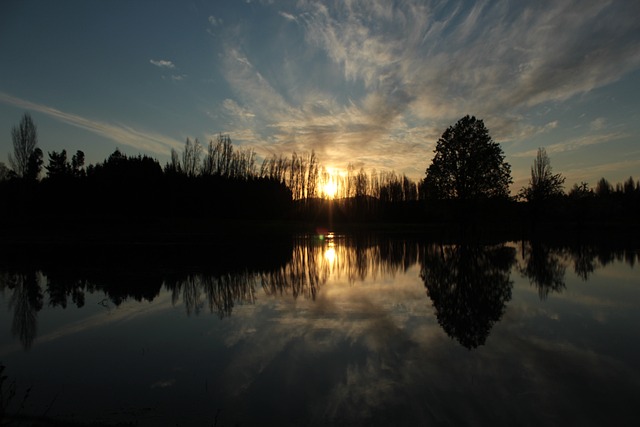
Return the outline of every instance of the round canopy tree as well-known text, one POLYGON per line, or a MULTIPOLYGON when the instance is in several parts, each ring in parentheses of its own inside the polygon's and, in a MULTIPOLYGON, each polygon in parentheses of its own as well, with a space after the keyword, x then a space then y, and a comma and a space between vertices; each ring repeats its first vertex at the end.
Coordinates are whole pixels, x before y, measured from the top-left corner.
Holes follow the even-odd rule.
POLYGON ((512 182, 510 171, 510 165, 504 161, 504 154, 499 144, 493 141, 484 125, 483 121, 467 115, 445 131, 437 143, 432 163, 427 169, 424 184, 428 197, 438 199, 453 199, 466 200, 505 197, 509 197, 509 186, 512 182))

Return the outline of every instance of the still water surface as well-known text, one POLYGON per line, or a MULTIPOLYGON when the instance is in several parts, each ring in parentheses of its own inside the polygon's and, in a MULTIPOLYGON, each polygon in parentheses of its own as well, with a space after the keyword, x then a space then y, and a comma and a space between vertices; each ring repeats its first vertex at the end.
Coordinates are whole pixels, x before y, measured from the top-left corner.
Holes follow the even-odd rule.
POLYGON ((376 236, 298 236, 272 250, 263 241, 259 253, 243 252, 248 259, 215 250, 174 264, 165 259, 130 268, 123 263, 47 265, 1 265, 0 270, 0 361, 5 367, 4 392, 15 380, 17 395, 4 405, 9 413, 81 422, 126 422, 147 425, 635 425, 640 394, 640 280, 637 248, 521 242, 455 244, 376 236))

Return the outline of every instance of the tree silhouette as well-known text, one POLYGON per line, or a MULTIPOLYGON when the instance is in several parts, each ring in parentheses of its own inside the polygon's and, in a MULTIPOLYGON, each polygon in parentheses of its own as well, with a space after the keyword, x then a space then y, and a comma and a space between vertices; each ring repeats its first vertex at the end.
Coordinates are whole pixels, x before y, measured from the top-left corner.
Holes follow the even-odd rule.
POLYGON ((68 177, 72 175, 72 170, 71 166, 68 161, 67 156, 66 150, 63 149, 60 153, 56 152, 57 151, 49 152, 49 165, 44 167, 47 169, 47 177, 53 179, 59 178, 68 177))
POLYGON ((600 197, 609 197, 613 192, 613 187, 610 183, 606 178, 602 177, 597 183, 596 185, 595 194, 600 197))
POLYGON ((593 190, 589 188, 589 186, 587 182, 582 181, 580 184, 575 183, 571 189, 568 195, 570 199, 577 200, 584 199, 593 196, 593 190))
POLYGON ((565 179, 561 174, 553 174, 549 158, 544 148, 538 148, 536 159, 534 161, 531 170, 531 176, 528 187, 521 188, 520 197, 530 202, 539 202, 558 197, 564 195, 563 186, 565 179))
POLYGON ((183 158, 182 165, 183 171, 187 176, 192 177, 196 176, 201 171, 199 170, 200 164, 200 158, 202 150, 202 147, 198 139, 196 138, 193 143, 188 137, 185 143, 185 147, 183 151, 183 158))
POLYGON ((438 322, 449 336, 456 339, 460 344, 469 349, 475 348, 484 344, 493 326, 503 315, 507 301, 511 300, 511 291, 513 283, 510 279, 510 270, 515 261, 515 249, 503 245, 485 246, 469 244, 441 246, 432 245, 425 248, 420 275, 436 310, 438 322))
POLYGON ((16 175, 20 177, 24 177, 29 176, 31 159, 32 155, 36 149, 38 140, 37 131, 37 127, 33 121, 29 113, 24 113, 19 125, 13 127, 11 133, 13 145, 13 155, 9 154, 9 163, 16 175))
POLYGON ((493 141, 484 125, 483 121, 467 115, 446 130, 438 141, 435 150, 435 156, 427 169, 424 183, 428 197, 438 199, 452 199, 465 200, 504 197, 509 197, 509 186, 512 181, 510 174, 510 165, 504 161, 504 155, 499 144, 493 141))
POLYGON ((40 148, 36 148, 29 157, 27 167, 27 171, 24 177, 29 180, 34 181, 38 180, 42 169, 43 159, 43 153, 40 148))
POLYGON ((0 182, 7 180, 10 176, 10 169, 2 162, 0 162, 0 182))
POLYGON ((86 173, 84 169, 85 158, 84 151, 78 150, 75 155, 72 156, 71 167, 72 173, 74 177, 84 177, 86 173))

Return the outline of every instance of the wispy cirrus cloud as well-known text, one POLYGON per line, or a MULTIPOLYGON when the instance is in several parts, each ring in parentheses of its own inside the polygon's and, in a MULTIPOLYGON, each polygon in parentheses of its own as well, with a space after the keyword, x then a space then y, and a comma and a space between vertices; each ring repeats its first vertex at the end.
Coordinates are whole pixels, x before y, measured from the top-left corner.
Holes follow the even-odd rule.
MULTIPOLYGON (((611 142, 628 137, 630 135, 620 132, 616 132, 614 133, 587 135, 581 137, 573 138, 563 142, 546 146, 545 149, 548 154, 552 154, 573 151, 584 147, 611 142)), ((537 147, 536 149, 512 154, 513 157, 535 157, 537 152, 537 147)))
MULTIPOLYGON (((486 2, 471 6, 436 2, 408 1, 394 4, 383 0, 359 0, 331 3, 300 0, 295 11, 276 11, 284 19, 295 21, 304 38, 306 56, 315 58, 313 63, 289 60, 287 51, 275 49, 270 52, 283 66, 274 73, 274 61, 265 69, 259 55, 253 57, 240 41, 228 45, 224 75, 243 107, 255 113, 255 131, 262 135, 262 141, 283 149, 313 149, 324 156, 321 160, 341 166, 350 161, 364 162, 371 167, 389 167, 400 170, 423 170, 416 165, 415 150, 427 153, 423 162, 428 163, 432 146, 444 129, 465 114, 473 114, 486 120, 496 140, 522 142, 541 134, 553 134, 559 126, 558 118, 550 117, 544 124, 533 124, 526 112, 533 107, 562 102, 613 82, 640 66, 640 48, 638 43, 640 4, 636 2, 567 1, 524 4, 517 2, 486 2), (309 76, 310 70, 314 75, 334 75, 329 85, 316 84, 309 76), (298 82, 294 96, 282 89, 290 86, 292 82, 298 82)), ((602 135, 552 146, 552 151, 572 150, 606 141, 602 135)))
POLYGON ((360 79, 369 88, 388 95, 390 90, 402 89, 415 96, 415 113, 426 118, 443 113, 455 117, 470 109, 479 110, 487 114, 501 114, 514 108, 567 99, 613 81, 640 64, 640 51, 635 34, 640 30, 640 24, 633 18, 640 9, 638 5, 623 5, 597 1, 523 5, 505 2, 477 4, 467 10, 460 7, 445 12, 437 3, 409 2, 394 8, 375 2, 354 1, 332 8, 317 3, 307 2, 307 37, 309 42, 325 50, 331 59, 342 66, 346 79, 360 79))
POLYGON ((171 69, 175 69, 175 65, 172 61, 166 60, 156 60, 150 59, 149 62, 153 65, 160 68, 171 69))
POLYGON ((0 102, 22 108, 41 113, 60 121, 76 127, 84 129, 122 144, 129 146, 138 150, 150 152, 158 154, 167 154, 171 148, 181 149, 183 144, 169 137, 151 132, 140 131, 129 126, 120 124, 113 124, 87 118, 71 113, 65 112, 49 106, 33 102, 19 98, 0 92, 0 102))
MULTIPOLYGON (((308 152, 314 149, 329 166, 345 167, 349 162, 364 164, 369 168, 395 168, 399 163, 410 164, 416 154, 410 154, 400 144, 395 147, 394 163, 389 162, 389 156, 380 157, 380 152, 389 149, 382 144, 383 136, 393 133, 395 142, 424 137, 411 130, 402 120, 395 120, 387 111, 394 106, 383 102, 379 94, 373 93, 357 103, 341 104, 330 94, 316 88, 302 88, 297 103, 292 102, 280 93, 270 81, 266 79, 243 52, 238 47, 227 47, 225 77, 237 94, 240 102, 229 99, 224 100, 222 107, 235 118, 238 126, 246 127, 242 124, 250 116, 255 127, 254 135, 261 135, 254 141, 259 154, 268 155, 275 152, 308 152)), ((408 142, 405 147, 415 147, 415 142, 408 142)), ((407 95, 400 92, 393 95, 399 98, 407 95)))

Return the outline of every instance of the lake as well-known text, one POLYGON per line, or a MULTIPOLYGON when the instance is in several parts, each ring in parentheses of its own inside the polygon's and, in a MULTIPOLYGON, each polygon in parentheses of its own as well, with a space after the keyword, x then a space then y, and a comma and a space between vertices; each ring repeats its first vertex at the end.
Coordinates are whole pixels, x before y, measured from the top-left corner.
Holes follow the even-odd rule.
POLYGON ((0 263, 0 361, 4 367, 0 404, 16 423, 36 419, 93 424, 238 426, 243 425, 582 425, 635 425, 640 387, 640 283, 638 246, 604 243, 529 241, 455 241, 383 235, 343 235, 327 233, 269 239, 264 236, 212 246, 119 247, 42 251, 31 259, 18 255, 0 263))

